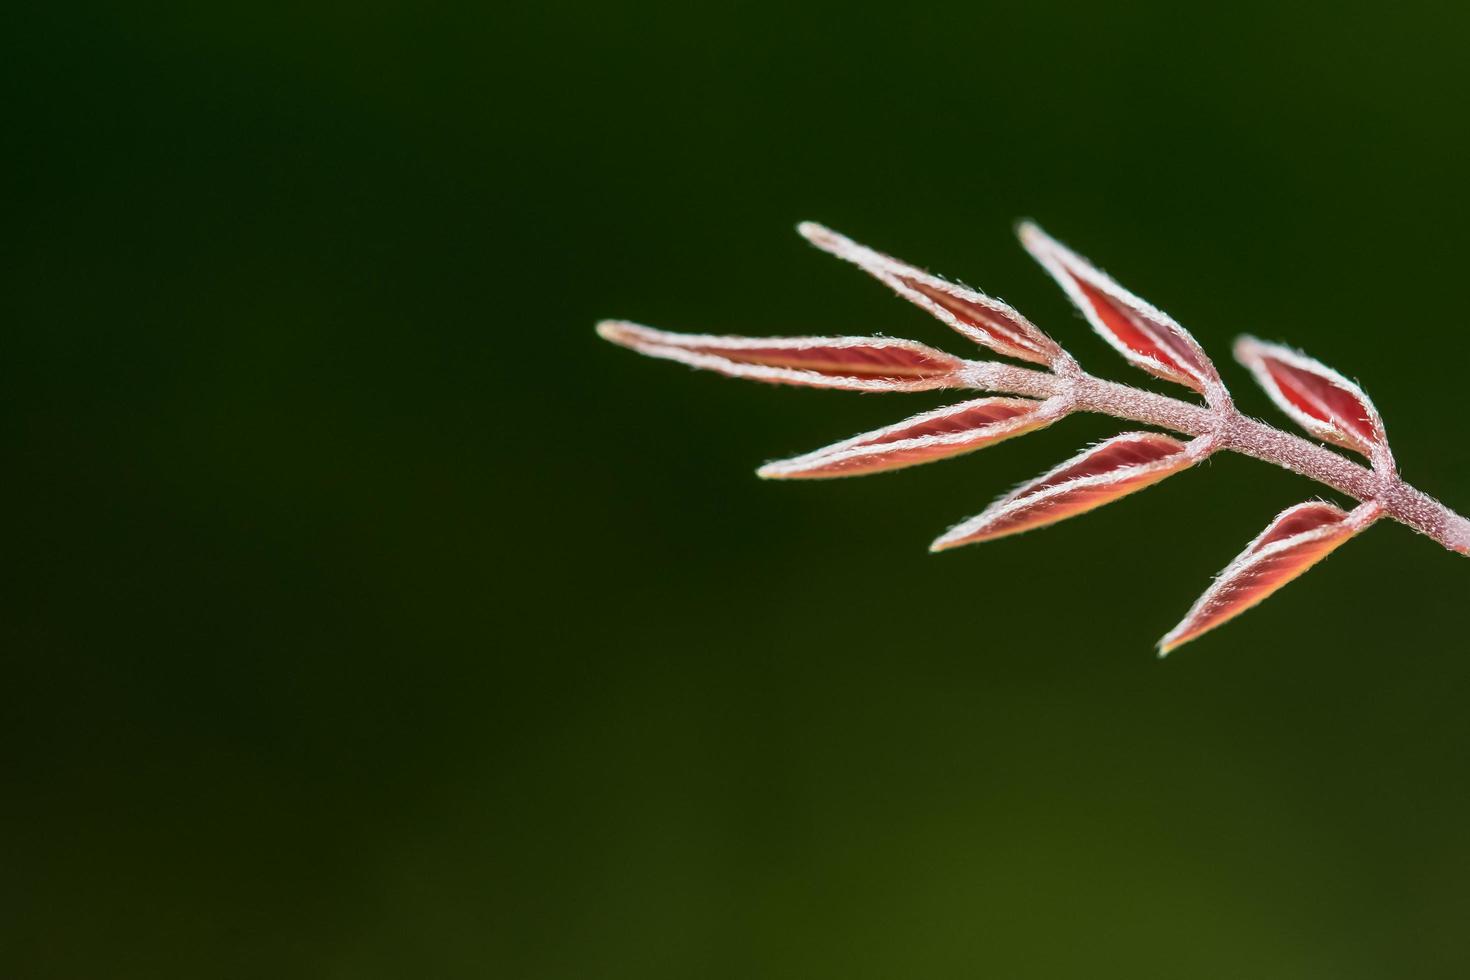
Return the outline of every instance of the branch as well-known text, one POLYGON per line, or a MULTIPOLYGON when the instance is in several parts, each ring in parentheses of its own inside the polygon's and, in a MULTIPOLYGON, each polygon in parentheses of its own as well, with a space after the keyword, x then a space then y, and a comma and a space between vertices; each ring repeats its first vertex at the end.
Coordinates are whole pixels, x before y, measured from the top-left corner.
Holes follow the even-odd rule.
POLYGON ((1280 513, 1217 578, 1180 624, 1160 642, 1161 655, 1246 611, 1384 516, 1396 520, 1460 554, 1470 554, 1470 521, 1400 479, 1380 414, 1359 386, 1306 354, 1243 336, 1234 352, 1283 411, 1312 436, 1368 458, 1369 466, 1240 413, 1212 361, 1187 330, 1032 224, 1020 227, 1022 243, 1063 288, 1098 333, 1131 363, 1154 376, 1193 389, 1205 404, 1176 399, 1099 378, 1084 371, 1070 353, 1013 308, 982 293, 940 278, 807 222, 798 228, 815 246, 856 265, 973 342, 1004 356, 1045 368, 962 359, 908 340, 853 337, 750 338, 670 333, 618 320, 597 325, 601 337, 639 352, 740 378, 783 384, 874 392, 975 389, 1021 397, 984 397, 940 408, 759 469, 765 479, 817 479, 889 471, 949 458, 1044 428, 1077 411, 1108 415, 1193 437, 1188 443, 1154 432, 1127 432, 1089 448, 941 534, 931 547, 938 551, 1044 527, 1141 490, 1222 451, 1236 452, 1295 472, 1362 502, 1350 513, 1319 500, 1298 504, 1280 513))

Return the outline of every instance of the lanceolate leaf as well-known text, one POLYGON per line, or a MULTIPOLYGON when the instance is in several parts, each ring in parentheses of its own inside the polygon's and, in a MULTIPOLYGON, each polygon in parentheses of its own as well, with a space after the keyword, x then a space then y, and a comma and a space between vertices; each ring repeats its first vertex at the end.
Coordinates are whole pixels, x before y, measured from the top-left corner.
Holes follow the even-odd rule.
POLYGON ((1157 376, 1213 396, 1224 392, 1216 368, 1193 337, 1172 318, 1130 293, 1080 255, 1051 238, 1035 224, 1027 222, 1018 229, 1022 243, 1064 289, 1072 301, 1082 310, 1091 325, 1131 363, 1157 376))
POLYGON ((1348 513, 1326 502, 1307 502, 1283 511, 1218 577, 1181 622, 1160 643, 1161 656, 1246 611, 1300 575, 1374 521, 1381 512, 1376 504, 1365 504, 1348 513))
POLYGON ((1023 316, 1006 304, 976 291, 954 284, 859 244, 818 224, 805 221, 797 228, 811 243, 835 256, 858 266, 937 318, 973 341, 1004 355, 1049 366, 1063 355, 1059 346, 1023 316))
POLYGON ((1194 464, 1208 454, 1207 442, 1201 438, 1187 444, 1169 436, 1150 432, 1131 432, 1106 440, 998 501, 987 510, 950 530, 931 545, 931 550, 938 551, 1040 528, 1091 510, 1142 489, 1194 464))
POLYGON ((755 338, 672 333, 621 321, 605 321, 597 326, 601 337, 649 356, 664 358, 740 378, 784 384, 864 391, 917 391, 958 385, 963 360, 913 341, 883 338, 841 338, 819 337, 755 338))
POLYGON ((855 476, 907 467, 953 457, 1041 428, 1065 414, 1059 404, 1020 398, 991 397, 972 400, 918 415, 902 422, 852 438, 798 457, 768 464, 757 471, 761 477, 781 479, 855 476))
POLYGON ((1392 466, 1392 461, 1382 421, 1374 405, 1361 388, 1313 358, 1279 345, 1243 336, 1235 344, 1235 357, 1249 369, 1279 407, 1305 429, 1321 439, 1353 450, 1392 466))

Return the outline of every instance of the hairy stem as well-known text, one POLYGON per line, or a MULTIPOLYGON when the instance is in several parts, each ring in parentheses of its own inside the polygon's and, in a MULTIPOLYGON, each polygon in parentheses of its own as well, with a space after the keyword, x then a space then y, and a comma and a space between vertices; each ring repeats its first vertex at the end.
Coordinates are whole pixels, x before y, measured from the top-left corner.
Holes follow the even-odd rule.
POLYGON ((1033 397, 1069 399, 1075 410, 1093 412, 1152 425, 1193 436, 1215 434, 1219 447, 1291 470, 1363 502, 1377 502, 1385 515, 1460 553, 1470 555, 1470 521, 1393 475, 1376 472, 1311 442, 1245 416, 1228 403, 1217 408, 1209 408, 1091 376, 1077 368, 1058 374, 988 361, 968 361, 962 375, 974 388, 1033 397))

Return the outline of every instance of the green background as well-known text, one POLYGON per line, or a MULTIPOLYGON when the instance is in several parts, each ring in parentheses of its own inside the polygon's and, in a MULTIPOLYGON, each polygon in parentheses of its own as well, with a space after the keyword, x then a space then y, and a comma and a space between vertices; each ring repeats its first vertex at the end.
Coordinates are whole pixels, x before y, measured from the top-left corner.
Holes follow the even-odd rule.
POLYGON ((1307 978, 1464 977, 1470 969, 1468 564, 1397 525, 1379 526, 1261 608, 1160 664, 1151 646, 1272 514, 1319 491, 1298 476, 1231 456, 1053 530, 935 557, 924 546, 950 524, 1119 426, 1090 416, 947 464, 861 480, 797 485, 758 482, 753 467, 943 402, 935 396, 866 396, 752 386, 637 357, 594 338, 601 316, 714 333, 889 333, 969 353, 963 340, 793 234, 805 218, 1006 297, 1103 375, 1150 384, 1093 335, 1010 237, 1012 222, 1030 215, 1184 322, 1216 357, 1246 411, 1280 420, 1227 352, 1238 331, 1292 342, 1363 382, 1380 407, 1407 478, 1462 510, 1470 506, 1464 284, 1470 249, 1468 10, 1435 5, 972 3, 639 3, 19 6, 4 16, 3 539, 0 632, 0 974, 8 978, 1307 978))

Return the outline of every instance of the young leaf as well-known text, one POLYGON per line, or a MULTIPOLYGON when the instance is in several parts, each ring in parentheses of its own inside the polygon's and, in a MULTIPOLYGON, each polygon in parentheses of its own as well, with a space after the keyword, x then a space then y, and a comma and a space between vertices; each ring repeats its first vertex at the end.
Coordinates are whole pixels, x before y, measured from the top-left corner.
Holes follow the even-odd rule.
POLYGON ((957 456, 1049 425, 1066 413, 1057 403, 1021 398, 990 397, 973 400, 927 412, 887 427, 869 432, 795 458, 771 463, 757 470, 760 477, 777 479, 846 477, 897 469, 957 456))
POLYGON ((1053 239, 1032 222, 1022 223, 1018 232, 1024 246, 1058 282, 1096 330, 1130 362, 1148 372, 1205 393, 1213 404, 1225 391, 1213 364, 1189 332, 1167 315, 1132 294, 1079 255, 1053 239))
POLYGON ((814 245, 835 256, 858 266, 937 318, 973 341, 1004 355, 1049 366, 1064 355, 1059 346, 1023 316, 1006 304, 976 291, 954 284, 859 244, 816 223, 803 222, 797 230, 814 245))
POLYGON ((996 502, 979 515, 954 527, 931 545, 932 552, 988 540, 1049 525, 1096 508, 1158 482, 1207 456, 1210 447, 1204 437, 1187 444, 1168 436, 1151 432, 1130 432, 1102 442, 996 502))
POLYGON ((1380 468, 1392 468, 1392 459, 1382 421, 1374 405, 1362 389, 1319 361, 1283 346, 1244 336, 1237 340, 1234 350, 1237 360, 1248 368, 1277 405, 1304 429, 1321 439, 1363 454, 1373 459, 1380 468))
POLYGON ((1376 504, 1364 504, 1349 514, 1333 505, 1321 501, 1299 504, 1281 513, 1248 547, 1227 566, 1179 624, 1159 644, 1161 656, 1248 610, 1297 577, 1374 521, 1380 512, 1376 504))
POLYGON ((669 359, 731 376, 773 383, 862 391, 917 391, 961 385, 958 374, 964 363, 961 359, 912 341, 883 338, 843 338, 805 337, 755 338, 672 333, 621 321, 603 321, 597 328, 600 337, 650 356, 669 359))

